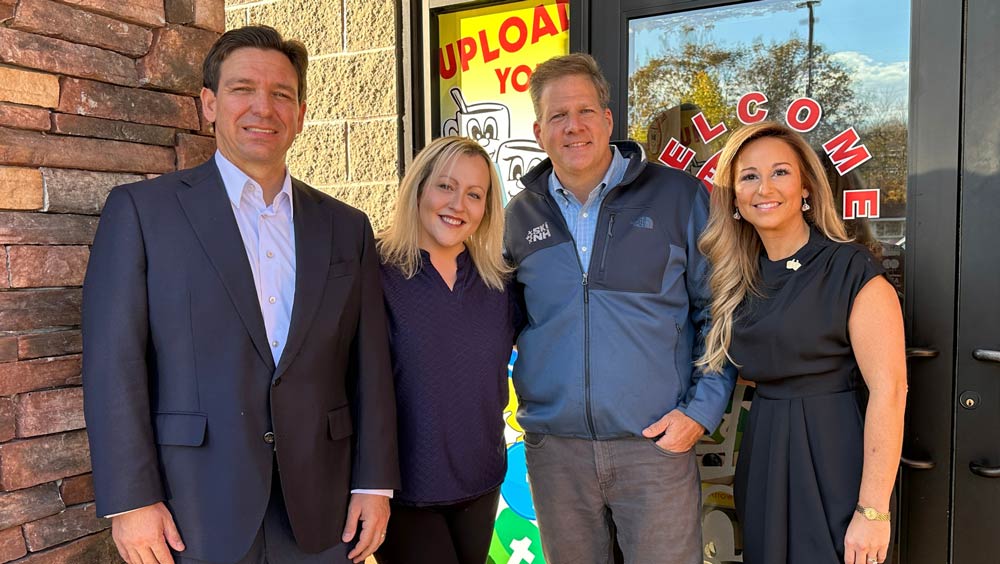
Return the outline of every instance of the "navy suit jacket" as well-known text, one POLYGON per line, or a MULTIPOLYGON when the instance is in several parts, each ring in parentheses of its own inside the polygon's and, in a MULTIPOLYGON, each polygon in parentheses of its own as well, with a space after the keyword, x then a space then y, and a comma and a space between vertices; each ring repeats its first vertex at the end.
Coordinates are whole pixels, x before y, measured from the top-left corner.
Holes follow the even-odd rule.
POLYGON ((199 167, 112 189, 102 213, 85 279, 83 309, 83 385, 98 515, 115 514, 164 500, 174 517, 190 558, 233 563, 248 550, 262 522, 269 497, 273 459, 276 453, 288 516, 299 546, 315 553, 340 542, 351 488, 393 489, 399 487, 394 398, 383 301, 372 231, 366 215, 294 179, 292 184, 296 246, 295 295, 287 344, 276 367, 272 358, 247 255, 214 158, 199 167), (273 431, 273 445, 262 437, 273 431))

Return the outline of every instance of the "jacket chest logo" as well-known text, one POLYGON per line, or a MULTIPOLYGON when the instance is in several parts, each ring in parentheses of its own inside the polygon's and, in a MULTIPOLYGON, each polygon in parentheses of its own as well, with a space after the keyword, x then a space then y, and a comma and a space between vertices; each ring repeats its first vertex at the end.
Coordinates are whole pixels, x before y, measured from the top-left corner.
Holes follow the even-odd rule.
POLYGON ((634 219, 631 223, 631 225, 637 228, 651 230, 654 228, 654 222, 652 218, 648 216, 641 216, 634 219))
POLYGON ((529 230, 525 238, 529 244, 539 242, 551 237, 551 232, 548 223, 546 222, 529 230))

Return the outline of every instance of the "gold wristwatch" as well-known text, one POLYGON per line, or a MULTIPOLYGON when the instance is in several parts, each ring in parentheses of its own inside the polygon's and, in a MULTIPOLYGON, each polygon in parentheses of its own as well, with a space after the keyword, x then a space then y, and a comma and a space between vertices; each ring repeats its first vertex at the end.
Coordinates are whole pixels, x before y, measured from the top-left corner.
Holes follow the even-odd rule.
POLYGON ((864 507, 859 504, 856 507, 856 512, 862 514, 868 521, 890 521, 890 512, 882 513, 871 507, 864 507))

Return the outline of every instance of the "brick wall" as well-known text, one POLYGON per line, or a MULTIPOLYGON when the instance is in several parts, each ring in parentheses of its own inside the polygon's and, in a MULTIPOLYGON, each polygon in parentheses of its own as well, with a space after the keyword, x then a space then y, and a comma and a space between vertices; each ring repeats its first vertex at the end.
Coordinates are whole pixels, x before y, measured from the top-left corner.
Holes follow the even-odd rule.
POLYGON ((274 26, 286 36, 302 40, 310 52, 309 80, 305 129, 295 142, 288 157, 292 175, 368 213, 376 229, 385 227, 393 206, 399 179, 398 171, 399 111, 397 107, 396 3, 390 0, 226 0, 226 28, 230 29, 248 24, 264 24, 274 26))
POLYGON ((96 519, 80 384, 80 289, 101 207, 111 187, 202 162, 215 148, 195 98, 201 86, 200 61, 225 25, 224 0, 0 0, 0 562, 97 564, 119 561, 104 520, 96 519))

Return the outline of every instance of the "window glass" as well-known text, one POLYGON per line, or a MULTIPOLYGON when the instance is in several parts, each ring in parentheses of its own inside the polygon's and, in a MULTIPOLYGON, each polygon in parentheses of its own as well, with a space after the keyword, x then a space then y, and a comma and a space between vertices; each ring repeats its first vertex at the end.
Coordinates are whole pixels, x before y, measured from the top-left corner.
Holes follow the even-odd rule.
POLYGON ((662 161, 710 179, 714 155, 726 140, 727 132, 704 142, 691 118, 703 114, 703 132, 730 131, 742 125, 741 118, 757 119, 766 111, 766 119, 787 122, 786 113, 791 105, 795 124, 799 125, 826 165, 835 191, 858 190, 846 196, 848 227, 860 237, 877 238, 891 281, 902 291, 902 250, 905 246, 906 161, 909 69, 909 2, 905 0, 765 0, 722 7, 658 15, 629 21, 628 135, 643 144, 652 159, 671 149, 662 161))

